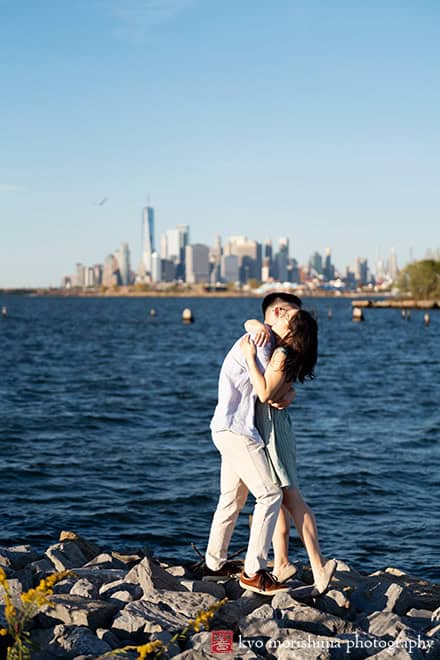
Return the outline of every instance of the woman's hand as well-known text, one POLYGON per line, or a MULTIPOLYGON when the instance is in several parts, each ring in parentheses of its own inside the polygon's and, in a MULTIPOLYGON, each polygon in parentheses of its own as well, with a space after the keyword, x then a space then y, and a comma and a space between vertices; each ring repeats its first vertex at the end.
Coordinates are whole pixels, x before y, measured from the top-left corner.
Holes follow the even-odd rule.
POLYGON ((240 348, 242 352, 245 356, 246 360, 254 359, 256 355, 256 348, 255 344, 250 335, 245 335, 240 342, 240 348))

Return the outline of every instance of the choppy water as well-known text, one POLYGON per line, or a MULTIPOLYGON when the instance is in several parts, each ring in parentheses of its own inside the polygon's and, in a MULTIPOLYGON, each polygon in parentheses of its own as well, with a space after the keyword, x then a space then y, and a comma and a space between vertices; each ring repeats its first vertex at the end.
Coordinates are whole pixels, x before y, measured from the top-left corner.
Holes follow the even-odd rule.
MULTIPOLYGON (((160 556, 194 557, 190 542, 204 548, 218 494, 219 458, 209 435, 209 421, 216 403, 217 378, 222 358, 241 330, 244 319, 259 315, 258 300, 210 299, 99 299, 0 297, 0 306, 7 305, 11 316, 0 320, 0 520, 0 544, 28 542, 41 549, 54 540, 61 529, 72 529, 113 549, 150 545, 160 556), (182 325, 181 310, 189 304, 197 317, 194 325, 182 325), (158 311, 154 319, 148 315, 152 306, 158 311)), ((297 435, 299 471, 302 489, 317 517, 324 551, 354 564, 363 571, 392 565, 437 581, 440 577, 439 553, 440 421, 440 312, 433 312, 430 327, 424 327, 421 312, 413 312, 411 321, 403 321, 398 310, 366 310, 366 323, 352 324, 350 300, 308 300, 308 308, 317 310, 320 330, 320 356, 316 380, 298 388, 297 400, 291 410, 297 435), (329 305, 333 310, 333 320, 326 318, 329 305)), ((247 544, 247 515, 242 516, 235 532, 232 550, 247 544)), ((292 535, 292 558, 306 559, 304 550, 292 535)))

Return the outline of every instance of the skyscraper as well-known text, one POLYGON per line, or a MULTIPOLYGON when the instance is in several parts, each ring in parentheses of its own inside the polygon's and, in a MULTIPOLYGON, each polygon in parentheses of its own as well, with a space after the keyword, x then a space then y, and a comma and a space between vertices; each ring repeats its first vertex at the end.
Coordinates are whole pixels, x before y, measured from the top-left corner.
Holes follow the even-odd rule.
POLYGON ((128 285, 130 282, 130 260, 129 247, 127 243, 122 242, 119 249, 115 251, 115 256, 117 260, 120 278, 122 285, 128 285))
POLYGON ((147 206, 143 208, 142 225, 142 258, 141 260, 143 268, 146 273, 151 273, 152 263, 152 254, 155 250, 154 239, 154 207, 147 206))
POLYGON ((186 251, 186 256, 185 260, 186 264, 186 282, 193 284, 201 282, 209 282, 209 247, 202 244, 195 244, 193 245, 187 245, 185 249, 186 251))

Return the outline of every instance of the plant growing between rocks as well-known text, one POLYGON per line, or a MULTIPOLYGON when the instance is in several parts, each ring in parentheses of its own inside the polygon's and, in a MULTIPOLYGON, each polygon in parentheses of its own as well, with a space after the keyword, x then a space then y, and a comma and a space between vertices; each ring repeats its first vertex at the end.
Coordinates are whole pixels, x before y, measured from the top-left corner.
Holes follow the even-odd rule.
POLYGON ((72 571, 65 571, 54 573, 41 580, 36 588, 31 588, 14 599, 11 594, 6 574, 4 570, 0 567, 0 585, 3 589, 3 595, 5 607, 4 615, 8 626, 0 629, 0 636, 8 638, 7 660, 29 660, 31 656, 32 645, 28 628, 30 623, 43 606, 51 606, 50 597, 53 593, 53 588, 56 583, 72 575, 72 571))

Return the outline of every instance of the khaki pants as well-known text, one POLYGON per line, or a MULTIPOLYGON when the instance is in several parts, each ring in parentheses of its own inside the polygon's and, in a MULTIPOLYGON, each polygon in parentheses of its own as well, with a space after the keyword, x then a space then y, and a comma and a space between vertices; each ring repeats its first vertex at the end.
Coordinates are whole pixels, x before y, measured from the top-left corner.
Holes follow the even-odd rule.
POLYGON ((206 557, 207 566, 212 570, 219 570, 227 559, 228 548, 238 515, 246 501, 249 490, 256 500, 244 570, 250 576, 266 566, 271 541, 282 500, 282 491, 272 480, 263 444, 244 436, 229 431, 213 432, 213 440, 222 457, 221 470, 220 498, 212 522, 206 557))

